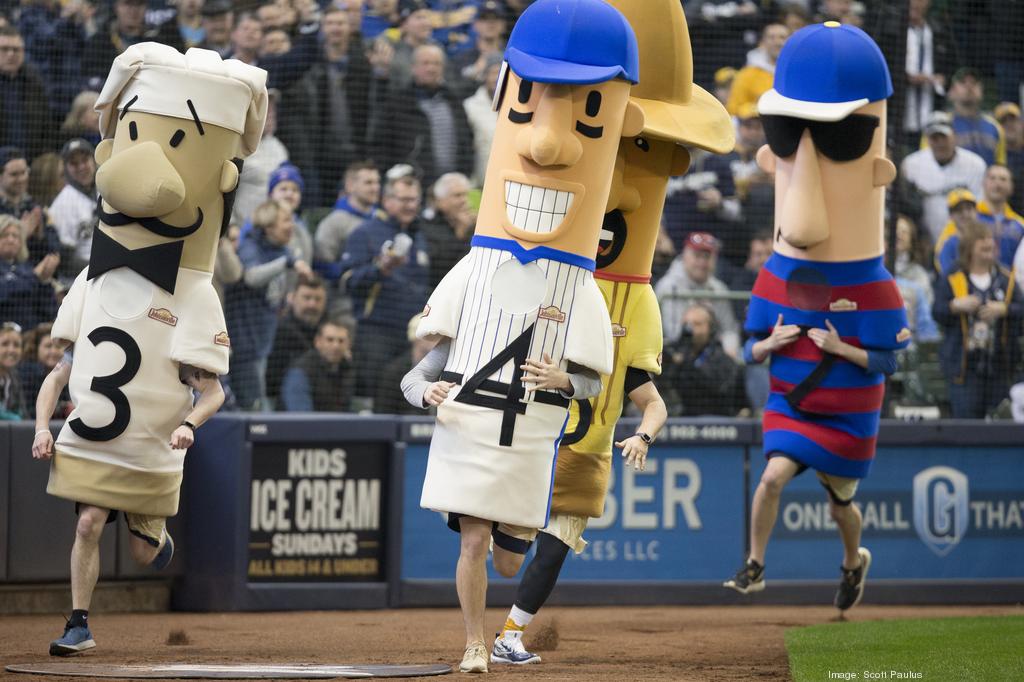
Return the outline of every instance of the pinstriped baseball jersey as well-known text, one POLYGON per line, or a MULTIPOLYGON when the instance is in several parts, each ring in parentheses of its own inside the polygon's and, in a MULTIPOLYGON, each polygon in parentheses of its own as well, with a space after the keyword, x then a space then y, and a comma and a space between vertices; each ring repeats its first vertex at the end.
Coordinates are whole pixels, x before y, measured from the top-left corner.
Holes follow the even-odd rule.
POLYGON ((421 501, 423 507, 523 526, 540 527, 546 525, 555 455, 566 423, 568 402, 555 391, 525 392, 519 368, 528 357, 539 361, 546 354, 563 369, 571 361, 605 374, 611 371, 611 327, 605 303, 585 259, 541 247, 528 252, 511 241, 477 238, 470 252, 444 278, 431 297, 417 333, 420 337, 434 335, 452 337, 452 346, 442 379, 458 384, 439 409, 421 501))

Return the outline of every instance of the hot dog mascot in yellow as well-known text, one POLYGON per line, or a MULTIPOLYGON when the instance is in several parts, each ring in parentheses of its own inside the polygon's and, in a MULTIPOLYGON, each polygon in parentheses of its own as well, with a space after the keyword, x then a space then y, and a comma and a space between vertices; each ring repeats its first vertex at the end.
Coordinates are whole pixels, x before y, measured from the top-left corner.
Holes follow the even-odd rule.
POLYGON ((230 343, 212 277, 216 251, 238 180, 238 160, 251 154, 259 144, 267 109, 266 71, 232 60, 225 61, 214 51, 191 48, 185 55, 163 44, 143 43, 131 46, 116 58, 97 103, 102 141, 96 149, 99 226, 94 237, 89 266, 76 278, 59 310, 51 335, 74 346, 43 384, 38 402, 43 405, 68 382, 75 407, 53 445, 44 416, 32 450, 35 457, 52 457, 48 493, 76 502, 79 517, 71 569, 74 613, 62 637, 51 644, 51 655, 69 655, 95 646, 86 618, 98 571, 98 543, 105 523, 125 512, 134 559, 161 568, 170 561, 174 545, 165 528, 165 519, 177 513, 185 450, 193 441, 193 431, 218 409, 224 398, 217 376, 227 372, 230 343))
POLYGON ((637 34, 641 57, 641 79, 631 92, 631 100, 644 110, 645 126, 642 134, 621 141, 594 274, 611 318, 614 361, 613 372, 602 377, 604 384, 601 394, 592 400, 576 400, 558 458, 550 522, 539 535, 536 555, 524 572, 513 608, 491 652, 491 662, 525 664, 540 661, 540 657, 525 650, 521 640, 524 629, 543 604, 553 588, 568 551, 582 552, 586 544, 582 536, 590 517, 601 517, 610 476, 614 430, 627 396, 644 414, 638 432, 618 444, 627 463, 643 469, 647 449, 666 420, 665 406, 650 377, 661 372, 662 331, 659 305, 650 283, 652 263, 669 177, 684 174, 691 160, 684 144, 723 154, 734 147, 733 125, 725 109, 713 96, 692 83, 692 60, 688 29, 680 3, 675 0, 611 0, 630 21, 637 34))

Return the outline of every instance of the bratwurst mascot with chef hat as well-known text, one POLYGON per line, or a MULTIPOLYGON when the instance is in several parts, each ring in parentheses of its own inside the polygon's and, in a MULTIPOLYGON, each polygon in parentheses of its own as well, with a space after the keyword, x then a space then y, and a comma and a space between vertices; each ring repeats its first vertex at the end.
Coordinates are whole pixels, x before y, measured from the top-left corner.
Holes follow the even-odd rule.
POLYGON ((162 568, 170 561, 174 546, 164 521, 177 513, 185 449, 192 444, 195 429, 218 409, 224 398, 217 376, 227 372, 230 343, 212 277, 217 246, 238 180, 238 160, 254 152, 262 134, 267 108, 266 72, 208 50, 191 49, 184 55, 163 44, 143 43, 130 47, 116 58, 96 105, 103 139, 96 151, 99 225, 94 237, 89 266, 76 278, 59 310, 51 335, 74 346, 43 384, 38 403, 51 399, 69 381, 74 408, 54 445, 43 417, 32 449, 36 457, 52 457, 48 493, 76 502, 78 523, 71 563, 73 614, 62 637, 51 644, 51 655, 69 655, 95 646, 86 615, 99 569, 98 544, 104 525, 123 511, 132 536, 130 546, 136 562, 162 568))
POLYGON ((595 259, 620 138, 640 134, 644 115, 629 99, 630 86, 639 78, 638 50, 634 32, 620 12, 601 0, 538 0, 523 13, 509 39, 504 70, 496 91, 497 126, 471 250, 436 287, 418 327, 418 336, 439 339, 438 345, 403 381, 409 401, 421 406, 439 405, 420 506, 446 513, 449 526, 462 534, 457 583, 467 629, 467 647, 461 669, 478 673, 487 670, 488 652, 482 638, 488 545, 493 533, 495 569, 506 576, 516 573, 535 533, 547 524, 556 454, 567 422, 569 399, 591 397, 600 392, 600 376, 612 369, 611 325, 605 303, 594 279, 595 259))
POLYGON ((863 594, 872 553, 859 545, 862 525, 859 509, 852 503, 859 481, 867 476, 875 451, 886 376, 896 369, 895 353, 911 340, 904 304, 891 274, 884 267, 883 219, 885 188, 895 177, 895 167, 885 156, 887 99, 893 91, 884 56, 869 36, 856 27, 828 22, 802 29, 789 38, 778 59, 773 87, 757 103, 768 141, 756 154, 761 169, 774 174, 776 191, 774 251, 755 281, 746 324, 750 338, 744 351, 748 362, 763 362, 770 354, 771 392, 763 417, 764 451, 768 461, 753 500, 749 557, 734 577, 723 584, 744 594, 764 590, 765 549, 776 517, 781 491, 794 476, 812 468, 825 490, 844 547, 840 584, 833 604, 842 612, 858 604, 863 594))

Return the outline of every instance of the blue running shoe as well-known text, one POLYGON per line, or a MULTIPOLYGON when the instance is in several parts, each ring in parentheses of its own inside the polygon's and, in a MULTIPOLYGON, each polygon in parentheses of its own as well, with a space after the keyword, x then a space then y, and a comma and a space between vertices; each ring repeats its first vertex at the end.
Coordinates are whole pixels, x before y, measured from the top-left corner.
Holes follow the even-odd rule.
POLYGON ((526 651, 522 643, 522 632, 507 630, 496 638, 490 657, 490 663, 522 665, 541 662, 540 656, 526 651))
POLYGON ((174 553, 174 544, 172 536, 164 529, 165 542, 158 552, 151 563, 151 566, 157 570, 163 570, 169 565, 174 553))
POLYGON ((50 656, 68 656, 77 654, 96 646, 91 633, 87 626, 80 626, 72 627, 66 624, 63 636, 60 638, 51 642, 49 652, 50 656))

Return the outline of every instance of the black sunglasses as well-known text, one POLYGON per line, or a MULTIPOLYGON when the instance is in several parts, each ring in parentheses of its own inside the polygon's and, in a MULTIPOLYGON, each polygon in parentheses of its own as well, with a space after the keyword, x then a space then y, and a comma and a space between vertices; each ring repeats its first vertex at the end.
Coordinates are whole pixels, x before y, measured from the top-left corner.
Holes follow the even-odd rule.
POLYGON ((816 149, 826 157, 837 162, 847 162, 860 158, 870 149, 875 130, 881 122, 877 116, 852 114, 841 120, 833 122, 814 121, 782 115, 762 115, 761 119, 769 147, 777 157, 786 158, 795 154, 805 129, 809 130, 816 149))

